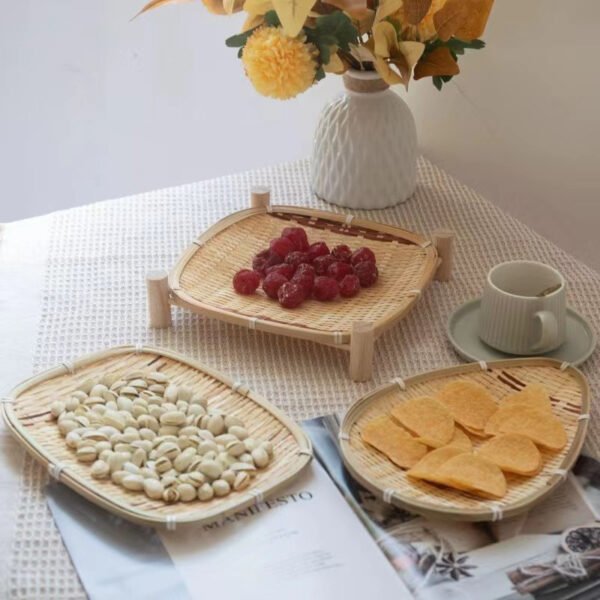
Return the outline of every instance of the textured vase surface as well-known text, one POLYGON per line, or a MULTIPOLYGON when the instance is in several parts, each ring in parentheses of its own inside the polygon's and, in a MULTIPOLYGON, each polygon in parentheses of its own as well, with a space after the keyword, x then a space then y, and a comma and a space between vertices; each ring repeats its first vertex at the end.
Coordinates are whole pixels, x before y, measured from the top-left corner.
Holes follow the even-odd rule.
POLYGON ((314 142, 311 170, 313 190, 317 196, 328 202, 345 207, 361 209, 380 209, 406 201, 416 190, 417 138, 415 121, 407 104, 380 79, 376 73, 351 71, 344 75, 346 90, 324 108, 317 126, 314 142))

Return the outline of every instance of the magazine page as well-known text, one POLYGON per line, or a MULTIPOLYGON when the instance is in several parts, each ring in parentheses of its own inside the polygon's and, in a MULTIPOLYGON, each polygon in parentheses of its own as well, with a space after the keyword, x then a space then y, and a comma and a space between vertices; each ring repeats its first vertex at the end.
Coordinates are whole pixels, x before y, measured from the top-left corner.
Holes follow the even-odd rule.
POLYGON ((415 597, 421 600, 514 600, 519 599, 564 600, 572 598, 583 600, 600 597, 600 523, 596 522, 600 507, 600 463, 592 457, 581 456, 574 469, 561 487, 529 513, 494 524, 453 523, 448 521, 426 519, 384 503, 355 481, 344 468, 337 440, 340 419, 334 415, 306 421, 304 426, 311 437, 318 457, 349 503, 415 597))

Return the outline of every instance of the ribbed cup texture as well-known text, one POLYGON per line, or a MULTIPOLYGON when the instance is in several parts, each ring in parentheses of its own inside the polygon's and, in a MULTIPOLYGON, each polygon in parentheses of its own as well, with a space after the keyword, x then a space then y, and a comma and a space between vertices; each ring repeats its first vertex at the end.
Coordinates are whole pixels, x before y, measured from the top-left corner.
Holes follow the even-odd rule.
POLYGON ((417 138, 415 121, 409 108, 397 94, 390 90, 363 93, 354 91, 346 92, 328 104, 323 111, 316 129, 311 169, 313 191, 319 198, 340 206, 361 209, 376 209, 388 207, 405 201, 414 193, 416 185, 417 138))

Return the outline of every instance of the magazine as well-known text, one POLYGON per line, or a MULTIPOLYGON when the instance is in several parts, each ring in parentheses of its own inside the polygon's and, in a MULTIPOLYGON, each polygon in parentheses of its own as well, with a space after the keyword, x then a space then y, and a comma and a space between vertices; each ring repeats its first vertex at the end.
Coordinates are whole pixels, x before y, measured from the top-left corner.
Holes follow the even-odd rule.
POLYGON ((49 488, 49 505, 86 591, 91 598, 148 598, 153 576, 144 577, 144 589, 136 584, 151 563, 153 572, 160 573, 161 590, 170 589, 169 598, 198 598, 227 578, 228 586, 219 598, 316 598, 348 600, 373 596, 430 600, 587 599, 600 598, 600 463, 589 456, 581 456, 573 472, 553 494, 527 514, 495 523, 461 523, 422 517, 384 503, 360 485, 345 471, 338 447, 339 417, 331 415, 306 421, 302 424, 311 439, 316 458, 311 467, 282 493, 234 515, 203 526, 163 532, 132 525, 92 505, 61 485, 49 488), (100 576, 97 563, 115 565, 110 578, 100 576))

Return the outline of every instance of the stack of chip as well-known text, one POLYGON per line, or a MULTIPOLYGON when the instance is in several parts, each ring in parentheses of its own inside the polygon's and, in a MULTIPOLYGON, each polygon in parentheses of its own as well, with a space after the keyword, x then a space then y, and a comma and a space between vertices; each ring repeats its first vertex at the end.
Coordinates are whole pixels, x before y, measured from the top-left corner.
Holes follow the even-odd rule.
POLYGON ((527 477, 537 475, 542 469, 543 461, 540 449, 553 452, 560 451, 567 443, 567 435, 560 419, 553 414, 552 405, 547 391, 541 384, 532 384, 502 399, 501 405, 485 387, 473 381, 461 379, 446 384, 434 397, 425 396, 408 399, 394 407, 389 415, 380 416, 364 426, 360 434, 364 442, 382 453, 400 468, 407 469, 408 478, 445 486, 484 498, 499 499, 507 493, 506 473, 527 477))

